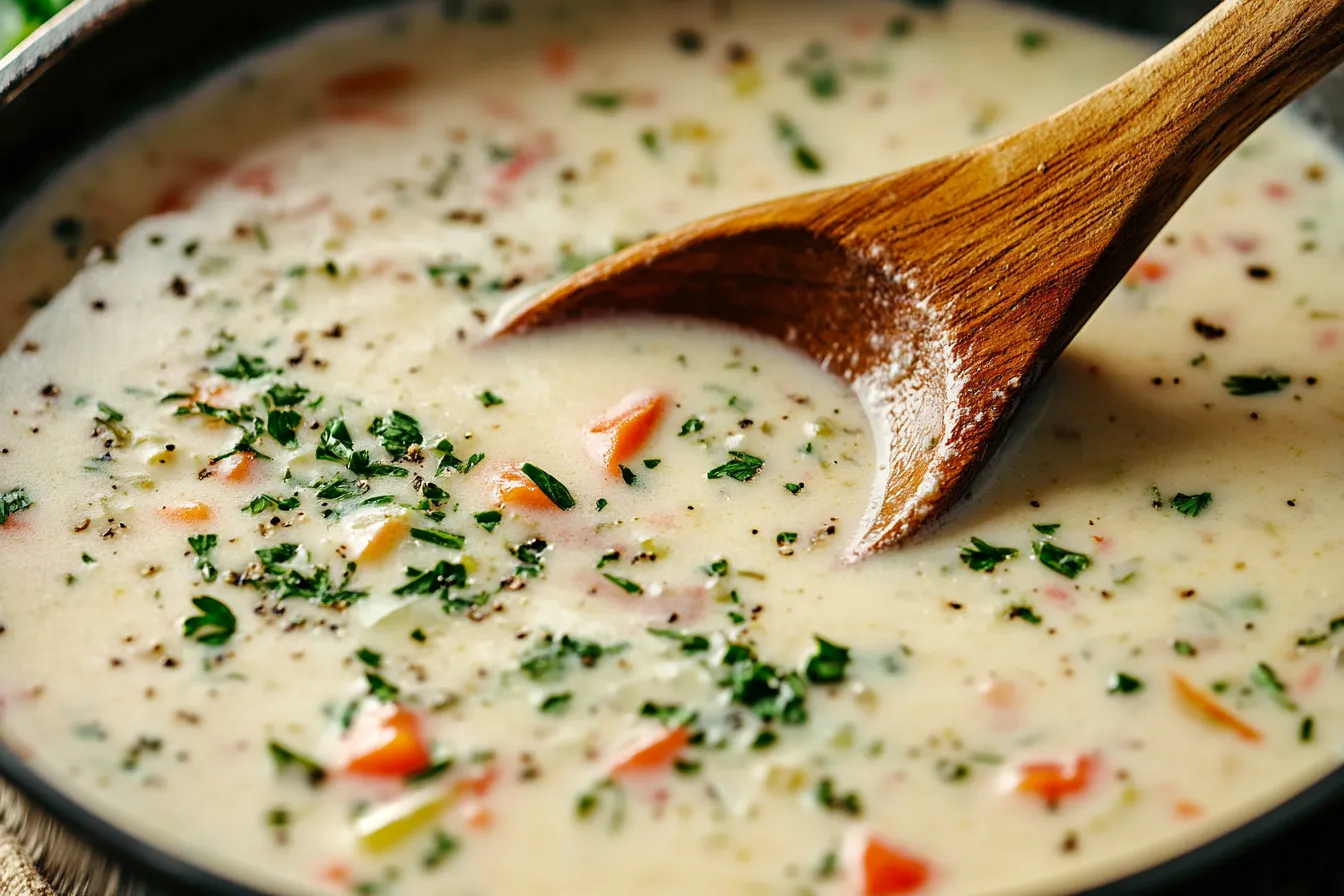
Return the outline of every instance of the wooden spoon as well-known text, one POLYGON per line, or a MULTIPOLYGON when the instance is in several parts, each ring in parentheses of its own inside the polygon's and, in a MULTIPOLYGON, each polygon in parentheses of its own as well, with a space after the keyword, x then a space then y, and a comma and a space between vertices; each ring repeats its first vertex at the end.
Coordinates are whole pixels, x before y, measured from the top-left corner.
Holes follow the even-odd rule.
POLYGON ((600 261, 505 314, 495 332, 511 334, 596 314, 628 312, 686 315, 736 324, 780 338, 851 382, 864 404, 879 444, 878 486, 851 550, 855 557, 898 544, 939 518, 968 488, 1005 433, 1022 401, 1171 216, 1212 170, 1265 120, 1344 59, 1344 0, 1226 0, 1183 36, 1121 78, 1054 116, 1013 135, 905 171, 848 186, 780 199, 681 227, 600 261))

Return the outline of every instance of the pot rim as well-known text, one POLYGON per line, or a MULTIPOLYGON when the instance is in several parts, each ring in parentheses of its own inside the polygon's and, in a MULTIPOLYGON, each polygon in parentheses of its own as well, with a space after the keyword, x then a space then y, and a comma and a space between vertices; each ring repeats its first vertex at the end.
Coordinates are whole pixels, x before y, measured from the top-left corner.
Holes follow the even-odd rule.
MULTIPOLYGON (((185 896, 269 896, 264 890, 240 883, 155 845, 79 803, 32 768, 11 747, 0 740, 0 777, 36 808, 126 870, 168 892, 185 896)), ((1187 882, 1269 841, 1305 819, 1331 806, 1344 806, 1344 766, 1339 766, 1292 796, 1213 839, 1131 874, 1083 891, 1076 896, 1146 896, 1187 882)), ((0 64, 0 116, 8 102, 89 37, 124 15, 156 0, 85 0, 71 4, 35 31, 0 64)))

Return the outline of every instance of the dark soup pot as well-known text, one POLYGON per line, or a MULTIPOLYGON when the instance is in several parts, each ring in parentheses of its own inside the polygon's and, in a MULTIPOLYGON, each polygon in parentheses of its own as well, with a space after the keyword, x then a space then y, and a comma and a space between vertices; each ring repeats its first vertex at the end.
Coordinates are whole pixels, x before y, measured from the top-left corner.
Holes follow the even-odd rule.
MULTIPOLYGON (((249 51, 278 42, 313 23, 353 9, 382 5, 370 0, 82 0, 42 28, 0 66, 0 217, 9 217, 43 181, 76 154, 143 109, 172 97, 249 51)), ((193 896, 262 896, 261 892, 206 871, 124 831, 79 804, 33 770, 16 751, 0 743, 0 808, 5 828, 20 839, 57 892, 73 894, 189 894, 193 896)), ((1344 893, 1344 864, 1334 857, 1336 824, 1344 821, 1344 769, 1339 769, 1247 824, 1180 856, 1090 891, 1091 896, 1225 892, 1252 894, 1344 893)), ((1212 7, 1208 0, 1058 0, 1048 5, 1075 16, 1123 29, 1161 36, 1173 36, 1212 7)), ((1344 72, 1337 72, 1297 104, 1297 112, 1344 146, 1344 72)), ((5 295, 0 302, 0 340, 10 342, 30 312, 29 296, 5 295)))

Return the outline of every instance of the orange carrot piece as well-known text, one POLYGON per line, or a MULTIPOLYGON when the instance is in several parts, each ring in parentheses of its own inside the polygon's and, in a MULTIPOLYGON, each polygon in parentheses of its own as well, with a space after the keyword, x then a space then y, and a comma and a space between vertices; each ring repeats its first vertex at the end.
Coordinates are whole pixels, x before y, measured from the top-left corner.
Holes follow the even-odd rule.
POLYGON ((494 816, 491 810, 483 804, 478 802, 474 802, 467 805, 462 811, 463 821, 466 827, 473 830, 480 831, 488 830, 493 826, 494 816))
POLYGON ((491 790, 499 778, 499 770, 493 765, 484 768, 472 776, 458 780, 453 787, 455 796, 471 795, 478 798, 486 796, 491 790))
POLYGON ((928 883, 932 873, 929 863, 919 857, 888 843, 865 831, 855 830, 846 846, 847 872, 855 880, 862 896, 902 896, 919 892, 928 883))
POLYGON ((1171 678, 1174 689, 1178 697, 1188 706, 1209 722, 1228 728, 1248 742, 1258 742, 1262 740, 1261 732, 1232 711, 1224 706, 1211 695, 1201 690, 1179 673, 1171 672, 1171 678))
POLYGON ((555 505, 527 475, 518 466, 510 465, 499 468, 491 477, 491 490, 496 504, 535 510, 557 509, 555 505))
POLYGON ((169 505, 164 505, 159 508, 159 515, 168 522, 183 524, 196 524, 210 521, 213 515, 212 509, 209 505, 199 502, 184 502, 179 504, 169 505))
POLYGON ((421 735, 419 718, 407 709, 394 705, 382 705, 374 707, 367 707, 356 716, 345 736, 346 760, 345 769, 352 774, 377 777, 402 777, 424 770, 432 761, 428 747, 421 735))
POLYGON ((319 880, 335 884, 339 886, 347 886, 353 881, 353 875, 349 867, 342 863, 336 862, 321 868, 318 872, 319 880))
POLYGON ((1099 770, 1100 760, 1094 753, 1075 758, 1070 764, 1053 761, 1040 761, 1022 764, 1016 771, 1017 780, 1016 787, 1018 792, 1039 797, 1049 805, 1056 805, 1064 798, 1082 793, 1088 788, 1094 775, 1099 770))
POLYGON ((234 186, 240 190, 252 192, 267 196, 273 195, 276 191, 274 166, 269 164, 256 164, 242 169, 236 172, 231 179, 234 186))
POLYGON ((324 91, 329 97, 339 100, 355 100, 386 99, 403 92, 417 80, 415 68, 401 63, 387 63, 354 70, 331 79, 324 85, 324 91))
POLYGON ((656 735, 637 743, 612 765, 610 771, 613 776, 642 773, 662 770, 668 768, 689 743, 691 734, 688 728, 680 727, 658 732, 656 735))
POLYGON ((544 67, 549 78, 553 80, 564 80, 573 72, 575 64, 575 50, 572 44, 562 41, 554 41, 547 45, 544 54, 544 67))
POLYGON ((661 419, 665 400, 661 394, 645 390, 629 394, 605 414, 590 423, 586 436, 587 450, 592 458, 605 466, 612 475, 620 475, 620 465, 631 459, 646 443, 661 419))
POLYGON ((1124 278, 1125 282, 1131 286, 1143 283, 1155 283, 1163 280, 1169 275, 1169 268, 1163 262, 1142 258, 1133 265, 1124 278))
POLYGON ((238 452, 218 462, 217 467, 217 474, 222 480, 232 483, 245 483, 250 481, 257 465, 257 457, 255 453, 249 452, 238 452))
POLYGON ((1174 813, 1179 818, 1188 820, 1195 819, 1202 817, 1204 813, 1203 807, 1197 803, 1187 800, 1178 800, 1174 805, 1174 813))
POLYGON ((353 530, 350 539, 349 559, 362 563, 371 563, 385 558, 402 542, 409 532, 410 526, 404 516, 396 515, 383 517, 353 530))

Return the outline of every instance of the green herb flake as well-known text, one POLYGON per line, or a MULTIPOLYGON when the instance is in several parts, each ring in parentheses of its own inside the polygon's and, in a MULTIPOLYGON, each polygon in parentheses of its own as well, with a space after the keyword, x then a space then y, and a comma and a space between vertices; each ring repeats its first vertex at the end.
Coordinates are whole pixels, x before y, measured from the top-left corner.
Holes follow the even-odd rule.
POLYGON ((441 830, 436 830, 432 836, 430 847, 421 857, 420 863, 425 870, 435 870, 451 858, 459 849, 460 841, 441 830))
POLYGON ((692 416, 685 421, 680 428, 678 436, 683 437, 702 431, 705 425, 705 421, 701 418, 697 416, 692 416))
POLYGON ((713 480, 727 477, 742 482, 750 481, 760 470, 764 463, 762 459, 740 451, 730 451, 729 454, 732 459, 728 462, 712 469, 707 473, 707 478, 713 480))
POLYGON ((600 512, 606 508, 610 503, 604 498, 599 498, 595 503, 595 511, 600 512))
POLYGON ((977 537, 971 537, 971 545, 960 549, 959 558, 973 571, 992 572, 998 564, 1016 557, 1020 553, 1017 549, 1009 547, 995 547, 977 537))
POLYGON ((484 529, 488 532, 492 532, 502 522, 502 515, 500 511, 496 510, 488 510, 474 514, 474 520, 484 529))
POLYGON ((1291 381, 1291 376, 1272 374, 1256 375, 1238 374, 1229 376, 1223 381, 1222 385, 1231 395, 1240 397, 1261 395, 1282 391, 1291 381))
POLYGON ((604 112, 613 112, 621 108, 626 102, 628 98, 624 92, 616 91, 582 91, 577 98, 578 104, 584 107, 604 112))
POLYGON ((522 472, 530 479, 555 506, 562 510, 571 510, 575 505, 575 501, 568 489, 557 479, 534 465, 530 463, 524 463, 521 468, 522 472))
POLYGON ((485 390, 477 395, 477 400, 481 403, 483 407, 488 408, 504 404, 504 399, 489 390, 485 390))
POLYGON ((853 817, 862 815, 862 806, 860 798, 857 792, 841 793, 836 790, 833 780, 829 777, 823 777, 818 782, 814 791, 814 797, 818 805, 824 809, 853 817))
POLYGON ((1020 619, 1032 625, 1039 625, 1042 621, 1041 617, 1035 612, 1034 608, 1026 604, 1014 604, 1007 609, 1005 613, 1005 618, 1010 621, 1016 619, 1020 619))
POLYGON ((264 358, 246 356, 238 353, 234 364, 221 368, 216 368, 215 372, 224 378, 239 380, 248 380, 260 378, 272 372, 266 363, 264 358))
POLYGON ((1017 41, 1019 48, 1027 53, 1039 51, 1049 45, 1051 39, 1047 33, 1039 29, 1027 28, 1018 32, 1017 41))
POLYGON ((840 683, 845 680, 847 667, 850 661, 850 648, 840 646, 814 635, 816 649, 807 660, 804 671, 806 677, 809 682, 823 685, 840 683))
POLYGON ((367 671, 365 678, 370 696, 383 703, 391 703, 396 701, 400 693, 400 689, 377 673, 367 671))
POLYGON ((564 713, 571 701, 573 696, 571 692, 560 692, 550 694, 544 697, 538 706, 539 713, 557 715, 564 713))
POLYGON ((796 543, 799 535, 795 532, 779 532, 776 537, 776 546, 783 547, 787 545, 796 543))
POLYGON ((1107 685, 1107 692, 1111 694, 1128 695, 1136 693, 1144 689, 1144 684, 1140 679, 1123 672, 1115 672, 1109 677, 1107 685))
POLYGON ((519 667, 528 678, 536 682, 553 681, 561 678, 568 669, 576 664, 586 668, 595 667, 603 657, 617 654, 627 649, 625 644, 605 646, 595 642, 585 641, 565 635, 558 639, 548 634, 542 642, 531 649, 520 658, 519 667))
POLYGON ((235 616, 228 606, 213 597, 202 596, 191 599, 200 614, 183 619, 182 628, 184 636, 207 646, 220 646, 228 642, 236 631, 237 621, 235 616))
POLYGON ((805 484, 800 482, 798 483, 785 483, 784 488, 794 495, 799 494, 804 489, 805 484))
POLYGON ((1040 563, 1050 569, 1071 579, 1075 578, 1090 566, 1092 560, 1087 555, 1065 549, 1044 541, 1033 542, 1033 551, 1040 563))
POLYGON ((656 637, 662 638, 677 643, 681 652, 689 654, 695 654, 707 652, 710 648, 711 642, 706 636, 694 633, 680 632, 672 629, 648 628, 648 633, 656 637))
POLYGON ((1278 705, 1287 710, 1296 712, 1298 708, 1295 702, 1290 699, 1286 687, 1273 668, 1264 662, 1259 662, 1249 675, 1251 683, 1258 688, 1266 692, 1278 705))
POLYGON ((662 459, 654 458, 649 458, 642 461, 643 466, 647 469, 656 469, 660 464, 662 459))
POLYGON ((1299 728, 1299 741, 1303 743, 1308 743, 1314 740, 1315 724, 1314 716, 1306 716, 1302 718, 1299 728))
POLYGON ((633 486, 637 480, 636 474, 626 466, 622 465, 618 465, 621 477, 624 483, 628 486, 633 486))
POLYGON ((218 571, 210 559, 209 555, 216 547, 218 543, 218 537, 214 534, 202 534, 187 537, 187 541, 190 548, 197 558, 195 566, 205 582, 213 582, 217 579, 218 571))
POLYGON ((300 506, 300 500, 297 494, 286 498, 278 498, 265 493, 249 501, 242 509, 251 514, 256 515, 273 508, 282 511, 290 511, 296 509, 300 506))
POLYGON ((1059 529, 1061 524, 1057 523, 1050 523, 1048 524, 1033 524, 1033 528, 1039 533, 1046 536, 1053 536, 1059 529))
POLYGON ((1170 505, 1183 515, 1190 517, 1194 517, 1198 515, 1209 506, 1212 500, 1211 492, 1204 492, 1194 495, 1179 493, 1171 499, 1170 505))
POLYGON ((607 573, 603 573, 604 578, 624 591, 629 594, 636 595, 642 595, 644 591, 643 587, 637 583, 625 578, 620 577, 607 573))
POLYGON ((25 488, 16 488, 0 494, 0 525, 4 524, 10 517, 33 506, 33 502, 25 488))
POLYGON ((435 529, 412 528, 409 533, 411 538, 441 547, 456 550, 462 549, 465 545, 465 536, 435 529))
POLYGON ((423 442, 423 438, 418 421, 409 415, 395 409, 390 411, 386 417, 375 418, 370 425, 369 431, 380 443, 393 459, 405 458, 411 450, 423 442))
POLYGON ((268 751, 276 767, 277 773, 283 774, 292 768, 301 773, 310 786, 316 787, 322 784, 327 777, 327 772, 321 765, 314 760, 287 747, 272 739, 268 744, 268 751))
POLYGON ((1179 656, 1186 657, 1193 657, 1197 655, 1197 649, 1190 641, 1178 639, 1172 642, 1172 651, 1179 656))

